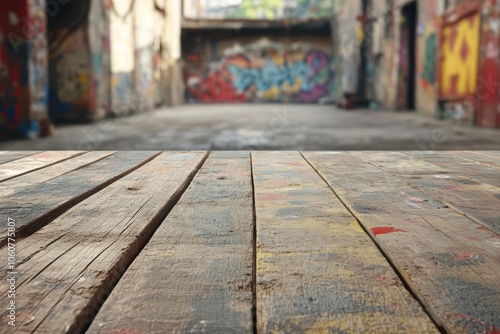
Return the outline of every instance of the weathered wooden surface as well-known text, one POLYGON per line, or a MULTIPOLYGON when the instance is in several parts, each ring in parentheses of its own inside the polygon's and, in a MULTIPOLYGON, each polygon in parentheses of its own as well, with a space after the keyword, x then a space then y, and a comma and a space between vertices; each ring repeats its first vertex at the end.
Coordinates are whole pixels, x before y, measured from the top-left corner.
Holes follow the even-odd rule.
MULTIPOLYGON (((120 152, 88 166, 42 183, 37 184, 25 190, 0 198, 0 216, 9 217, 17 221, 17 229, 16 234, 17 238, 23 237, 35 231, 61 214, 79 202, 100 190, 148 161, 158 154, 153 152, 120 152)), ((5 245, 6 237, 7 219, 1 219, 0 224, 0 246, 5 245)))
POLYGON ((20 159, 40 153, 42 152, 38 151, 31 151, 15 152, 3 151, 1 152, 0 153, 0 165, 9 162, 19 159, 20 159))
MULTIPOLYGON (((0 311, 0 333, 80 333, 131 334, 207 332, 306 333, 365 332, 387 333, 437 332, 436 322, 445 333, 500 333, 500 239, 497 232, 500 221, 500 152, 330 152, 318 153, 224 152, 212 153, 206 162, 206 152, 157 153, 153 152, 90 152, 42 153, 42 164, 37 152, 0 152, 0 166, 11 178, 0 183, 0 254, 8 254, 5 247, 7 218, 17 219, 17 327, 7 327, 6 308, 0 311)), ((0 304, 7 305, 6 260, 0 264, 0 304)))
POLYGON ((101 151, 96 151, 94 152, 89 152, 73 158, 42 169, 37 170, 32 172, 6 181, 0 182, 0 193, 2 197, 4 197, 29 188, 57 177, 91 164, 117 152, 101 151))
POLYGON ((29 172, 58 163, 84 153, 83 151, 57 151, 53 152, 45 152, 33 155, 20 159, 5 163, 0 165, 0 182, 4 181, 29 172))
POLYGON ((463 159, 470 161, 473 161, 482 165, 492 168, 500 169, 500 156, 499 152, 487 151, 459 151, 455 152, 443 152, 446 154, 463 159))
MULTIPOLYGON (((437 323, 450 333, 496 333, 500 327, 500 240, 496 234, 486 230, 475 222, 423 192, 418 190, 397 178, 364 160, 374 160, 377 153, 304 153, 305 157, 323 177, 384 251, 418 298, 422 301, 437 323)), ((422 175, 428 167, 432 169, 429 165, 420 165, 412 160, 416 175, 422 175)))
POLYGON ((408 184, 442 202, 467 216, 496 234, 500 234, 500 187, 491 184, 496 182, 500 185, 499 171, 481 166, 473 162, 469 162, 443 154, 436 154, 384 152, 367 154, 359 153, 353 153, 382 170, 387 172, 408 184))
MULTIPOLYGON (((205 153, 164 153, 148 163, 79 204, 27 239, 17 242, 17 256, 19 277, 17 283, 16 303, 20 306, 17 317, 17 322, 24 325, 11 328, 11 333, 23 332, 54 333, 79 333, 92 319, 103 299, 113 287, 126 269, 144 246, 188 185, 192 177, 205 157, 205 153)), ((6 295, 7 281, 3 278, 0 284, 0 305, 9 302, 6 295)), ((6 328, 7 311, 3 310, 0 317, 0 328, 6 328)), ((3 262, 1 272, 6 272, 3 262)))
POLYGON ((99 312, 88 333, 253 333, 252 313, 253 219, 253 208, 250 154, 246 152, 231 154, 219 152, 212 153, 176 206, 158 229, 153 237, 122 278, 99 312))
POLYGON ((418 303, 404 287, 394 271, 353 217, 321 178, 297 152, 284 153, 252 153, 255 192, 257 232, 256 294, 257 300, 257 327, 259 333, 334 333, 338 332, 367 333, 426 333, 437 332, 436 328, 418 303))

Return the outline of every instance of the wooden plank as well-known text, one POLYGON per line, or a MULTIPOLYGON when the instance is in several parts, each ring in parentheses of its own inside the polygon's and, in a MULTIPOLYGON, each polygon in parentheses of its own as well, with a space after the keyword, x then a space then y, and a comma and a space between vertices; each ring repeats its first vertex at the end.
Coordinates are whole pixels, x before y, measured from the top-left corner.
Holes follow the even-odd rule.
MULTIPOLYGON (((438 156, 426 154, 415 153, 382 152, 366 154, 354 153, 358 156, 423 192, 442 202, 463 214, 495 233, 500 235, 500 188, 481 181, 485 178, 484 167, 472 162, 463 161, 457 158, 443 154, 438 156), (476 179, 477 167, 483 177, 476 179)), ((500 170, 488 169, 488 180, 497 180, 500 184, 500 170)))
MULTIPOLYGON (((18 275, 16 294, 16 304, 20 306, 15 322, 20 325, 10 329, 12 333, 24 332, 53 333, 81 333, 92 319, 105 297, 111 290, 126 269, 144 246, 188 185, 192 177, 203 161, 206 153, 163 153, 150 162, 104 189, 73 208, 27 239, 17 242, 18 275)), ((7 282, 3 279, 0 285, 0 303, 7 303, 7 282)), ((6 328, 6 311, 2 310, 0 318, 0 328, 6 328)), ((6 272, 4 266, 2 262, 2 272, 6 272)))
POLYGON ((42 152, 38 151, 6 151, 1 153, 0 156, 0 165, 6 163, 19 159, 20 159, 31 156, 42 152))
POLYGON ((3 196, 7 196, 33 186, 37 184, 42 183, 70 172, 94 163, 115 153, 110 151, 96 151, 90 152, 84 154, 48 167, 20 176, 0 183, 0 194, 3 196))
POLYGON ((144 249, 134 261, 104 304, 87 333, 123 333, 253 333, 252 313, 253 299, 252 289, 253 245, 253 209, 250 153, 226 153, 218 152, 211 155, 188 189, 144 249))
POLYGON ((40 169, 85 153, 82 151, 52 151, 50 152, 45 152, 37 154, 20 159, 0 165, 0 182, 40 169))
MULTIPOLYGON (((88 166, 26 189, 4 197, 0 198, 0 217, 9 217, 17 221, 16 230, 17 239, 27 236, 47 224, 73 206, 102 189, 113 182, 153 159, 159 153, 151 152, 120 152, 88 166)), ((3 218, 0 222, 0 247, 5 246, 7 234, 7 220, 3 218)))
POLYGON ((416 151, 412 152, 400 152, 409 156, 409 159, 414 160, 421 160, 440 167, 446 169, 448 173, 453 173, 457 175, 465 176, 496 187, 500 187, 500 179, 498 176, 498 169, 480 165, 472 161, 468 161, 437 152, 423 152, 416 151))
MULTIPOLYGON (((500 254, 500 240, 498 236, 479 226, 473 221, 440 202, 352 154, 351 153, 303 153, 306 158, 331 186, 342 201, 357 218, 389 258, 412 290, 425 306, 437 323, 450 333, 496 333, 500 327, 500 254)), ((374 153, 364 153, 364 157, 368 156, 374 153)))
POLYGON ((487 167, 493 168, 500 169, 500 152, 494 151, 457 151, 459 152, 452 151, 454 152, 444 152, 446 154, 466 160, 471 161, 478 163, 487 167))
POLYGON ((405 288, 394 271, 369 237, 328 186, 298 153, 279 153, 264 152, 252 154, 255 193, 257 232, 257 324, 259 333, 430 333, 439 331, 417 302, 405 288))

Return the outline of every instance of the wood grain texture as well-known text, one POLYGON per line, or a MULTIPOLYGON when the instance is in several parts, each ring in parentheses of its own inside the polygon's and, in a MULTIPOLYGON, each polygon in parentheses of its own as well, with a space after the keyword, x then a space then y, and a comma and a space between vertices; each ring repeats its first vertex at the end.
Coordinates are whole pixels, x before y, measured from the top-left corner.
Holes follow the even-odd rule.
POLYGON ((219 153, 212 153, 176 206, 158 229, 148 244, 131 265, 102 307, 87 333, 253 333, 252 315, 253 215, 252 183, 249 153, 219 153))
POLYGON ((498 151, 455 151, 451 152, 440 152, 443 154, 451 155, 451 156, 460 158, 468 161, 472 161, 490 168, 500 169, 500 155, 498 151))
MULTIPOLYGON (((306 158, 331 186, 344 203, 357 218, 389 258, 412 290, 419 298, 438 324, 450 333, 497 333, 500 327, 500 240, 498 236, 478 225, 473 221, 425 193, 414 188, 397 178, 383 171, 359 157, 369 160, 382 153, 333 153, 303 153, 306 158)), ((413 164, 416 176, 428 172, 438 174, 439 168, 424 164, 413 164)))
POLYGON ((117 152, 103 151, 95 151, 93 152, 89 152, 73 158, 29 173, 0 183, 0 193, 2 197, 4 197, 52 179, 78 169, 94 163, 117 152))
POLYGON ((44 152, 13 161, 0 165, 0 182, 37 170, 41 168, 46 167, 82 154, 86 152, 82 151, 54 151, 52 152, 44 152))
MULTIPOLYGON (((0 198, 0 217, 9 217, 17 221, 16 237, 19 239, 32 233, 48 223, 73 206, 152 159, 159 153, 153 152, 120 152, 116 154, 85 167, 26 189, 4 197, 0 198)), ((4 246, 6 242, 7 219, 1 219, 0 224, 0 247, 4 246)))
MULTIPOLYGON (((79 204, 27 239, 17 242, 19 277, 17 283, 16 303, 20 306, 16 321, 24 326, 15 327, 12 333, 80 333, 92 318, 105 297, 112 289, 123 273, 147 242, 186 187, 204 159, 206 153, 163 153, 150 162, 79 204)), ((2 279, 0 286, 0 303, 6 303, 6 280, 2 279)), ((6 311, 2 310, 0 318, 0 328, 5 328, 6 311)), ((5 272, 3 266, 1 272, 5 272)))
POLYGON ((257 235, 257 324, 259 333, 428 333, 439 332, 418 303, 405 288, 389 264, 355 219, 321 178, 297 152, 263 153, 252 153, 256 209, 257 235))
POLYGON ((492 169, 445 154, 417 153, 380 152, 367 154, 359 153, 354 154, 412 186, 462 213, 498 235, 500 231, 500 187, 491 184, 493 180, 500 182, 500 170, 492 169), (487 178, 488 183, 482 183, 487 178), (479 173, 480 177, 476 177, 479 173))
POLYGON ((4 151, 0 153, 0 165, 9 162, 19 159, 20 159, 40 153, 42 153, 39 151, 4 151))

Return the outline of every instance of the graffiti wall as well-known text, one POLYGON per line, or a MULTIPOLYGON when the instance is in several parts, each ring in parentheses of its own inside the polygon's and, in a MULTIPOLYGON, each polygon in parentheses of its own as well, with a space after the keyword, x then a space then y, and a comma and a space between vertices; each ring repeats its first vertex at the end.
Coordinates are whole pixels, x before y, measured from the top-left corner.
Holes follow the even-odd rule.
POLYGON ((91 68, 90 69, 90 108, 93 112, 93 119, 99 119, 105 117, 110 109, 111 98, 110 57, 110 12, 111 6, 109 0, 93 0, 91 4, 89 15, 89 27, 88 31, 91 68))
POLYGON ((247 39, 243 38, 223 40, 217 38, 211 39, 200 38, 196 40, 195 46, 185 50, 185 64, 184 77, 187 101, 192 102, 212 103, 231 102, 281 102, 312 103, 317 102, 322 98, 329 96, 332 78, 330 69, 331 61, 329 42, 328 37, 304 37, 282 37, 274 39, 263 38, 257 39, 247 39))
POLYGON ((435 116, 437 111, 438 89, 437 90, 438 66, 438 28, 437 5, 437 0, 429 0, 425 2, 419 2, 418 12, 417 35, 417 87, 416 105, 417 111, 430 116, 435 116))
POLYGON ((111 34, 111 92, 112 96, 111 103, 111 109, 114 115, 121 115, 129 113, 133 109, 134 77, 134 70, 135 66, 134 61, 134 21, 133 0, 113 0, 112 5, 112 9, 110 14, 111 34))
POLYGON ((50 97, 49 101, 51 117, 55 120, 90 120, 103 118, 110 108, 109 33, 109 2, 105 0, 92 0, 94 1, 62 2, 49 17, 49 79, 50 97))
POLYGON ((40 122, 46 119, 47 109, 46 105, 47 95, 47 71, 46 67, 47 59, 47 42, 45 37, 46 23, 44 10, 46 1, 38 0, 28 0, 26 1, 1 1, 0 6, 0 127, 2 131, 9 130, 25 137, 33 137, 40 134, 40 122))
POLYGON ((477 124, 482 126, 493 127, 500 127, 500 54, 499 50, 500 46, 500 0, 488 0, 484 2, 483 12, 482 36, 481 40, 482 48, 479 70, 478 87, 474 101, 475 106, 478 110, 477 115, 477 124))
POLYGON ((184 17, 191 19, 221 19, 244 20, 273 20, 296 19, 300 20, 317 19, 329 19, 332 14, 334 2, 330 0, 268 0, 264 1, 246 0, 186 0, 184 3, 184 17))

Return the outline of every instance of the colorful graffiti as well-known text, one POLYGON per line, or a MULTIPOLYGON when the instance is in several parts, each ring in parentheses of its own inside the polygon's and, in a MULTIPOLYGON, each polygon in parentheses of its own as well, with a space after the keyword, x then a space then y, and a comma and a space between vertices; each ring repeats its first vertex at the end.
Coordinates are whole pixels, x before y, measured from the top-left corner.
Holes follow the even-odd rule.
POLYGON ((185 72, 185 86, 188 100, 207 103, 214 102, 276 101, 289 102, 315 102, 329 94, 331 77, 330 66, 330 55, 326 52, 311 45, 298 48, 291 47, 287 48, 279 43, 268 43, 264 47, 261 41, 242 47, 238 45, 222 51, 223 56, 204 63, 199 54, 189 54, 186 59, 187 65, 185 72))
POLYGON ((425 42, 424 60, 424 65, 422 73, 422 86, 426 89, 430 86, 434 85, 436 81, 437 59, 436 53, 437 47, 437 37, 435 33, 431 33, 427 38, 425 42))
POLYGON ((449 25, 445 25, 442 32, 442 42, 441 46, 442 54, 440 92, 441 98, 453 98, 469 96, 475 93, 477 86, 479 55, 480 31, 480 13, 476 13, 463 18, 455 23, 449 25))
POLYGON ((312 19, 329 19, 333 11, 333 2, 330 0, 268 0, 264 1, 246 0, 227 0, 223 1, 215 0, 190 0, 184 2, 184 17, 191 19, 228 19, 239 20, 243 19, 248 20, 272 20, 295 19, 303 20, 312 19))

